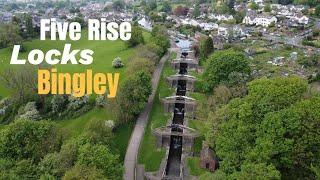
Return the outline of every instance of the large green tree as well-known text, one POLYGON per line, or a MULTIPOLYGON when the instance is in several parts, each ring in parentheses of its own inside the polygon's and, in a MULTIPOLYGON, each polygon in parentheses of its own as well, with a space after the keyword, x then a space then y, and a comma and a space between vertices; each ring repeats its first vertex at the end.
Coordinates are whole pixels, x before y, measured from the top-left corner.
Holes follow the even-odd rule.
POLYGON ((203 75, 204 83, 203 83, 205 91, 209 92, 213 92, 214 87, 218 86, 221 83, 227 83, 233 79, 230 79, 230 74, 235 73, 241 73, 247 75, 251 74, 250 73, 250 68, 247 59, 243 53, 237 52, 232 50, 228 50, 226 51, 220 51, 215 53, 208 59, 205 67, 205 71, 203 75))
POLYGON ((202 37, 200 41, 199 45, 200 44, 199 49, 200 53, 199 51, 200 60, 202 60, 202 61, 208 58, 208 57, 214 50, 213 41, 211 37, 203 37, 203 39, 202 37))
POLYGON ((138 115, 143 109, 148 99, 148 98, 152 91, 151 82, 151 77, 149 73, 144 71, 139 71, 134 74, 133 74, 121 85, 120 89, 119 94, 117 97, 115 106, 117 106, 115 113, 115 117, 116 115, 119 122, 125 122, 131 120, 138 115))
POLYGON ((230 101, 227 105, 222 107, 216 111, 209 113, 208 120, 209 124, 208 133, 206 139, 215 150, 217 155, 221 158, 221 170, 233 179, 253 179, 261 177, 263 179, 279 179, 280 177, 301 178, 306 177, 311 178, 315 178, 317 172, 314 167, 319 167, 319 158, 320 152, 317 147, 320 145, 320 134, 318 128, 320 124, 320 97, 314 97, 310 99, 304 100, 305 94, 307 91, 307 82, 297 77, 281 77, 269 79, 265 78, 254 80, 248 84, 248 95, 243 98, 237 98, 230 101))
POLYGON ((142 32, 142 29, 141 28, 137 26, 133 26, 132 29, 131 36, 130 40, 126 41, 128 47, 134 47, 140 44, 144 44, 144 40, 142 32))
POLYGON ((169 2, 168 1, 164 1, 162 5, 161 11, 168 13, 171 13, 172 9, 172 8, 169 2))
POLYGON ((94 167, 100 170, 101 170, 105 177, 109 179, 122 179, 123 171, 122 165, 119 161, 119 157, 117 155, 113 155, 109 150, 109 149, 102 145, 96 145, 86 144, 79 148, 79 155, 77 163, 77 165, 90 167, 94 167))

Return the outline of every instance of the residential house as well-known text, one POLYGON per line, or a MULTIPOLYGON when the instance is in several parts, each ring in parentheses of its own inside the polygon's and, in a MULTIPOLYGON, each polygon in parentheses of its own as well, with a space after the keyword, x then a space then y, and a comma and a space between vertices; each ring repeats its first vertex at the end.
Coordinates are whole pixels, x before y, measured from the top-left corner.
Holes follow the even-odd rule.
POLYGON ((199 25, 201 29, 205 30, 206 31, 211 31, 215 29, 218 29, 218 24, 214 23, 200 23, 199 25))
POLYGON ((149 31, 153 30, 152 29, 152 25, 151 22, 147 21, 145 17, 144 17, 138 21, 138 24, 143 28, 149 31))
POLYGON ((226 41, 226 40, 223 36, 215 35, 216 36, 212 36, 212 38, 214 46, 215 49, 222 50, 224 46, 224 44, 226 41))
POLYGON ((269 15, 265 14, 258 14, 253 11, 248 11, 247 15, 244 17, 243 22, 244 24, 260 26, 267 27, 271 25, 273 23, 277 23, 277 18, 274 16, 269 15))
POLYGON ((306 16, 301 13, 297 13, 295 14, 291 17, 290 18, 291 20, 298 23, 299 24, 307 25, 309 22, 309 17, 306 16))
POLYGON ((226 38, 230 37, 229 36, 229 33, 231 29, 230 25, 225 24, 221 24, 220 26, 219 24, 218 31, 218 35, 222 36, 226 38))
POLYGON ((210 19, 220 21, 229 21, 234 19, 235 18, 231 15, 225 14, 211 14, 207 17, 210 19))

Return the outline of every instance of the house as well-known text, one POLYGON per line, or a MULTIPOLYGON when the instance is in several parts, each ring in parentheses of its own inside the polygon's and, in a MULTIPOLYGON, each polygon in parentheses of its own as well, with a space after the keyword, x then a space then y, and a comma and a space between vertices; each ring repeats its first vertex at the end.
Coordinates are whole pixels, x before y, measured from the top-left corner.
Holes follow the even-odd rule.
POLYGON ((153 30, 152 29, 152 26, 151 22, 147 21, 146 18, 143 17, 143 18, 138 21, 138 24, 143 28, 149 31, 153 30))
POLYGON ((217 157, 214 154, 213 150, 208 147, 204 142, 203 145, 202 149, 200 153, 200 167, 206 169, 207 169, 212 172, 213 172, 217 169, 219 165, 219 161, 217 157))
POLYGON ((248 11, 246 15, 243 19, 243 22, 242 23, 249 25, 255 25, 255 19, 257 15, 258 14, 254 11, 248 11))
POLYGON ((268 27, 273 23, 277 23, 277 18, 274 16, 262 15, 260 15, 255 18, 255 23, 258 27, 260 25, 264 27, 268 27))
POLYGON ((213 36, 212 38, 215 50, 216 49, 221 50, 224 48, 225 38, 223 36, 215 35, 217 36, 213 36))
POLYGON ((7 12, 3 13, 0 17, 0 22, 6 23, 10 23, 12 20, 13 14, 9 12, 7 12))
POLYGON ((240 37, 250 36, 249 32, 247 28, 239 25, 234 25, 232 31, 233 29, 233 37, 242 38, 240 37))
POLYGON ((271 25, 273 23, 277 23, 277 18, 274 16, 263 14, 258 14, 254 11, 248 11, 246 16, 244 17, 243 22, 245 24, 249 25, 253 25, 267 27, 271 25))
POLYGON ((220 26, 219 24, 218 31, 218 35, 222 36, 227 38, 229 36, 230 26, 229 26, 225 24, 221 24, 220 26))
POLYGON ((218 24, 214 23, 200 23, 199 25, 201 29, 205 30, 206 31, 210 31, 216 29, 218 29, 218 24))
POLYGON ((187 18, 185 19, 181 19, 181 24, 186 25, 196 26, 194 27, 199 26, 200 23, 196 20, 194 19, 187 18))
POLYGON ((301 13, 296 13, 298 14, 295 14, 291 17, 290 18, 291 20, 298 23, 299 24, 307 25, 309 22, 309 17, 306 16, 301 13))
POLYGON ((264 0, 251 0, 259 6, 259 7, 263 7, 264 5, 264 0))
POLYGON ((219 21, 229 21, 234 19, 235 18, 231 15, 225 14, 211 14, 207 17, 210 19, 213 19, 219 21))

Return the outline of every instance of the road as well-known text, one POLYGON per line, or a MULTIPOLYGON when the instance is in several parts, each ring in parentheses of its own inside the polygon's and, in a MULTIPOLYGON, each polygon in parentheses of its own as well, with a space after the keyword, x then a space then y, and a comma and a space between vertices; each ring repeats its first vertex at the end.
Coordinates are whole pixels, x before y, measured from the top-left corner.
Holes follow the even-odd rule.
POLYGON ((139 149, 140 144, 144 134, 145 128, 147 124, 152 107, 159 81, 163 67, 166 61, 170 56, 168 52, 167 54, 162 57, 153 74, 152 81, 152 93, 149 98, 147 103, 144 108, 144 109, 138 118, 129 142, 129 143, 125 157, 124 164, 125 169, 124 178, 126 180, 135 180, 136 174, 136 168, 137 160, 139 149))

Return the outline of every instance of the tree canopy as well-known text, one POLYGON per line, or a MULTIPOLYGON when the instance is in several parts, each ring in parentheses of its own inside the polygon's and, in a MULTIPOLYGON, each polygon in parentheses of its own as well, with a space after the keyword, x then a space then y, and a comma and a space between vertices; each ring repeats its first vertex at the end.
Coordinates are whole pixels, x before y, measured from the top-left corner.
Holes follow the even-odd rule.
POLYGON ((200 52, 199 56, 200 60, 205 60, 214 50, 213 41, 211 37, 203 37, 203 39, 202 37, 200 41, 199 45, 200 43, 199 50, 200 52))
POLYGON ((38 161, 48 153, 58 150, 61 144, 61 137, 58 132, 57 128, 54 124, 47 121, 40 121, 18 120, 13 123, 9 124, 5 129, 0 132, 0 157, 5 158, 10 158, 18 160, 23 159, 31 159, 35 161, 38 161))
POLYGON ((297 77, 279 77, 270 79, 264 78, 258 79, 248 83, 248 95, 243 98, 237 98, 230 101, 227 105, 223 106, 216 111, 209 112, 208 121, 210 125, 206 139, 221 160, 220 165, 221 169, 226 175, 232 179, 280 179, 280 177, 299 178, 307 177, 312 179, 317 175, 313 167, 320 167, 319 157, 320 153, 319 147, 320 143, 320 135, 319 131, 320 119, 320 96, 315 96, 305 100, 305 94, 307 90, 307 82, 297 77))
POLYGON ((204 87, 205 91, 210 92, 212 92, 214 87, 218 86, 221 83, 228 82, 232 80, 232 79, 229 74, 236 73, 240 73, 248 75, 250 74, 250 68, 247 59, 243 53, 237 52, 232 50, 229 50, 225 51, 220 51, 215 53, 208 59, 205 67, 205 71, 203 75, 204 82, 204 87))
POLYGON ((128 47, 134 47, 140 44, 144 44, 144 40, 142 32, 142 29, 141 28, 137 26, 133 26, 132 29, 131 36, 130 40, 126 41, 128 47))

